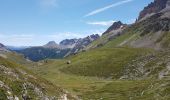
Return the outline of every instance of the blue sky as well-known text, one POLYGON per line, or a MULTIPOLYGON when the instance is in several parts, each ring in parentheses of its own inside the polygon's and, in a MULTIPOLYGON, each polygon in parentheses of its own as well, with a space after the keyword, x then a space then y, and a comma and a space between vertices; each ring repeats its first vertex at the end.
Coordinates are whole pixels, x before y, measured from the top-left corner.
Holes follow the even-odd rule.
POLYGON ((42 45, 52 40, 56 41, 57 43, 64 39, 68 38, 77 38, 84 37, 91 34, 100 34, 106 30, 114 21, 121 21, 124 23, 133 23, 136 18, 137 18, 140 11, 153 0, 0 0, 0 42, 6 45, 21 46, 33 46, 42 45))

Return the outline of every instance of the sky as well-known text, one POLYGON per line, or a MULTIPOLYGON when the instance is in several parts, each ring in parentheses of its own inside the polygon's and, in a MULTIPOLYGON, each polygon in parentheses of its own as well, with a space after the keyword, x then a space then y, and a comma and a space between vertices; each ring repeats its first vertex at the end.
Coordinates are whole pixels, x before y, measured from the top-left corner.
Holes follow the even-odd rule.
POLYGON ((58 43, 65 39, 78 38, 82 38, 92 34, 101 34, 111 25, 116 21, 121 21, 124 23, 130 24, 134 22, 138 16, 140 11, 153 0, 0 0, 0 42, 6 45, 15 46, 38 46, 43 45, 50 41, 55 41, 58 43))

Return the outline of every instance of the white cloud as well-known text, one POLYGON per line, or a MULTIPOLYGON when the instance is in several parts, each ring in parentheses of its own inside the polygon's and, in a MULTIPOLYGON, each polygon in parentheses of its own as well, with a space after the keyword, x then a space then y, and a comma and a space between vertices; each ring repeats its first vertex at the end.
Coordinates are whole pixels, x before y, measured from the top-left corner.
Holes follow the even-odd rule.
POLYGON ((84 17, 86 17, 94 15, 104 11, 114 7, 116 7, 129 2, 132 2, 134 0, 124 0, 119 2, 103 7, 104 8, 101 8, 97 9, 85 15, 84 17))
POLYGON ((87 22, 87 24, 92 25, 107 26, 113 25, 112 24, 116 21, 99 21, 95 22, 87 22))

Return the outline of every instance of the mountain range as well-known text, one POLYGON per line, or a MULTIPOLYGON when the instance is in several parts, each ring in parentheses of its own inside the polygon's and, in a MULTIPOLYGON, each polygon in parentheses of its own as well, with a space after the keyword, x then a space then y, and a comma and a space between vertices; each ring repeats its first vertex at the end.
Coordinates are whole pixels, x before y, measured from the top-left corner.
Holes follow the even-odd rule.
POLYGON ((8 47, 10 50, 15 51, 22 54, 27 58, 33 61, 37 61, 50 58, 53 59, 60 59, 72 54, 75 54, 81 51, 88 45, 99 38, 100 36, 98 34, 92 35, 88 36, 84 38, 76 39, 66 39, 60 42, 60 44, 58 44, 54 41, 51 41, 46 44, 42 46, 32 47, 31 46, 27 48, 18 49, 14 49, 14 47, 8 47))

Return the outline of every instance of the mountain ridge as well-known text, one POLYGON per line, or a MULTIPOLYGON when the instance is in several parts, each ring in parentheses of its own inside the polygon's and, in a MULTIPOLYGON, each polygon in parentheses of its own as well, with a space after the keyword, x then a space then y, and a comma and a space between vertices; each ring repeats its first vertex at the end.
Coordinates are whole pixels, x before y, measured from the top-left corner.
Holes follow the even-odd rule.
POLYGON ((141 11, 139 15, 138 20, 144 19, 143 18, 151 15, 155 13, 157 13, 161 11, 167 7, 169 6, 169 2, 170 2, 169 0, 155 0, 152 2, 141 11))

